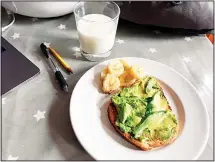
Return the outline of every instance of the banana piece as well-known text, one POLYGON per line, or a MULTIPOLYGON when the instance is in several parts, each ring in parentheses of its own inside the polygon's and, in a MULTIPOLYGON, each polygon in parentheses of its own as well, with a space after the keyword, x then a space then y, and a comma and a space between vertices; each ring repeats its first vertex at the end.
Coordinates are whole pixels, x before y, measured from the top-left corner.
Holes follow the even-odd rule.
POLYGON ((130 67, 130 66, 126 61, 122 60, 119 61, 123 64, 125 70, 129 69, 130 67))
POLYGON ((144 72, 143 68, 141 68, 137 66, 131 66, 131 69, 130 67, 129 72, 134 78, 139 79, 143 78, 144 76, 144 72))
POLYGON ((108 73, 105 77, 103 81, 103 91, 106 93, 111 93, 115 91, 119 90, 120 86, 120 82, 119 78, 115 75, 111 74, 108 73))
POLYGON ((102 70, 101 75, 101 76, 102 81, 108 73, 108 68, 106 67, 102 70))
POLYGON ((124 72, 124 68, 123 64, 119 61, 115 61, 108 64, 108 71, 109 73, 117 76, 118 77, 124 72))
POLYGON ((129 70, 127 70, 119 77, 120 81, 120 86, 124 87, 128 87, 135 83, 136 82, 136 78, 133 77, 129 72, 129 70))

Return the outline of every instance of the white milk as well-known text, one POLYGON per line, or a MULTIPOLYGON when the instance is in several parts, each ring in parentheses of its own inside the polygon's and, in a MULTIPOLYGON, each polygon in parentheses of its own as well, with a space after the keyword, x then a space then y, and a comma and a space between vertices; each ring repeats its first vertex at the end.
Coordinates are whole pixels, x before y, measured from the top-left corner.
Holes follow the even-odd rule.
POLYGON ((84 16, 78 21, 77 26, 79 36, 80 46, 83 51, 87 53, 96 54, 100 54, 108 51, 111 50, 114 44, 115 35, 117 26, 114 21, 110 21, 113 20, 109 17, 101 14, 90 14, 84 16))

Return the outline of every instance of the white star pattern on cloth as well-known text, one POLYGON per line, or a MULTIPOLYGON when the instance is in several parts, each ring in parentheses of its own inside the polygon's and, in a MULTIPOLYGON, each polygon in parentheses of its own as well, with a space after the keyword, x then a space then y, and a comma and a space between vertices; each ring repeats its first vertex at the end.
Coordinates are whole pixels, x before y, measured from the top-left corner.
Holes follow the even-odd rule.
POLYGON ((20 33, 14 33, 13 36, 10 36, 14 38, 12 39, 20 38, 20 33))
POLYGON ((190 58, 188 57, 183 57, 183 60, 188 63, 189 62, 191 62, 190 58))
POLYGON ((159 30, 154 30, 156 31, 152 31, 156 34, 157 34, 157 35, 161 33, 159 30))
POLYGON ((79 52, 75 52, 75 54, 72 54, 77 58, 81 57, 81 53, 79 52))
POLYGON ((6 103, 5 100, 6 102, 6 98, 2 98, 2 105, 6 103))
POLYGON ((61 24, 57 27, 62 30, 62 29, 66 29, 66 25, 61 24))
POLYGON ((183 38, 188 42, 190 42, 192 39, 189 37, 188 37, 183 38))
POLYGON ((151 48, 150 47, 149 52, 153 53, 157 52, 155 48, 151 48))
POLYGON ((120 39, 119 38, 116 42, 120 44, 126 43, 125 42, 125 41, 120 39))
POLYGON ((14 157, 11 155, 9 155, 7 160, 13 160, 13 161, 18 159, 20 157, 14 157))
POLYGON ((34 22, 38 20, 38 18, 34 17, 32 19, 33 23, 34 22))
POLYGON ((80 48, 78 47, 73 47, 72 50, 76 52, 80 51, 80 48))
POLYGON ((44 45, 48 47, 50 47, 50 43, 44 42, 44 45))
POLYGON ((46 117, 44 116, 46 112, 47 111, 41 111, 39 109, 35 115, 33 115, 36 119, 38 122, 41 118, 42 119, 46 117))

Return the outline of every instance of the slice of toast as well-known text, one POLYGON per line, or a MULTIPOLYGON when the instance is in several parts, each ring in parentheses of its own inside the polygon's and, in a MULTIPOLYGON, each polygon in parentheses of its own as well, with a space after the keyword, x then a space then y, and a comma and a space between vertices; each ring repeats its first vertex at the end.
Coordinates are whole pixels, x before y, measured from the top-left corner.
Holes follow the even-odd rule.
MULTIPOLYGON (((117 132, 126 140, 137 147, 144 151, 150 150, 154 148, 167 145, 171 143, 177 138, 179 128, 178 130, 178 127, 176 131, 177 131, 176 135, 167 141, 163 142, 165 141, 156 140, 152 141, 145 143, 147 142, 142 142, 136 139, 132 138, 130 134, 129 133, 125 133, 121 131, 117 125, 115 124, 117 119, 117 111, 115 106, 113 105, 115 104, 110 103, 108 107, 108 117, 111 123, 117 132)), ((170 106, 169 109, 171 110, 170 106)))

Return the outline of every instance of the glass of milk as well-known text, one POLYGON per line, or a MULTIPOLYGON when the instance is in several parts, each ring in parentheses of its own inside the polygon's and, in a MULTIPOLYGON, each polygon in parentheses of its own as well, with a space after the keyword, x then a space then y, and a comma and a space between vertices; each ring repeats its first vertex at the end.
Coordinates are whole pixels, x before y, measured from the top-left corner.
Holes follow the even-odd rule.
POLYGON ((91 61, 99 61, 108 57, 111 53, 111 51, 114 45, 116 32, 120 13, 120 9, 118 5, 116 3, 112 2, 79 2, 75 5, 74 9, 75 19, 79 37, 80 46, 81 54, 87 59, 91 61))

